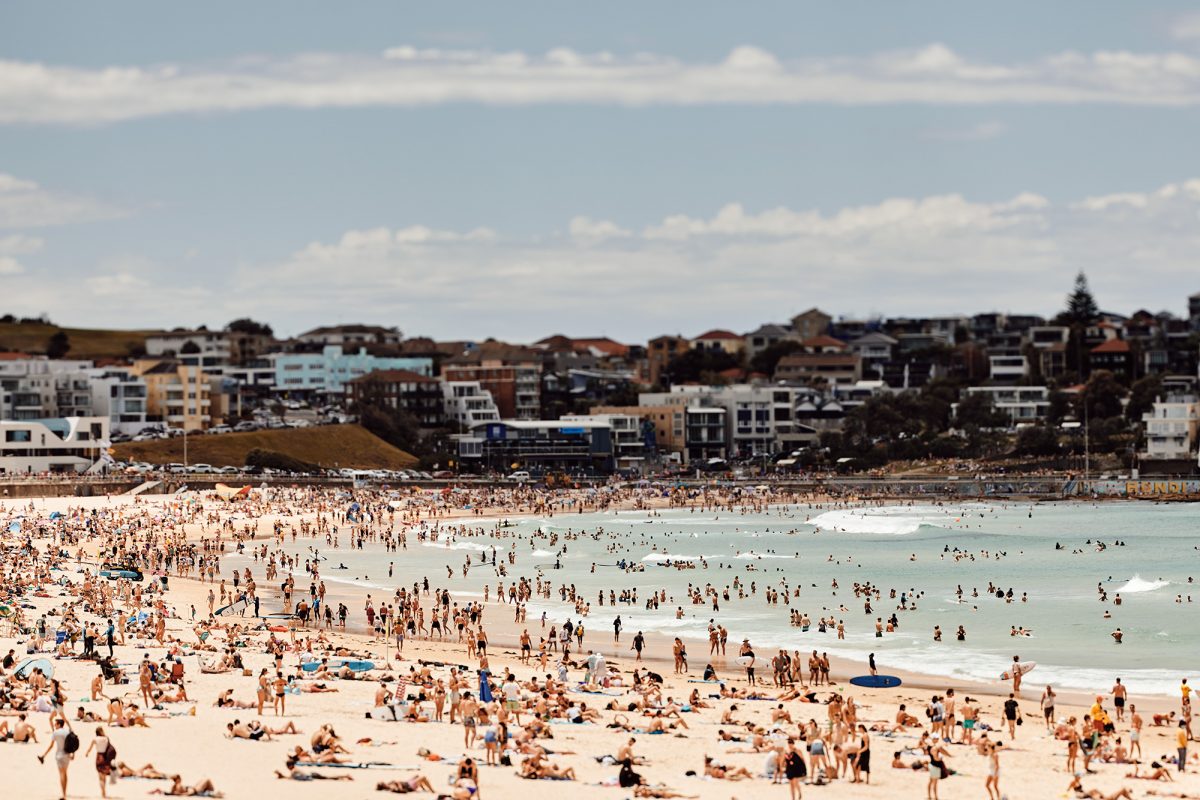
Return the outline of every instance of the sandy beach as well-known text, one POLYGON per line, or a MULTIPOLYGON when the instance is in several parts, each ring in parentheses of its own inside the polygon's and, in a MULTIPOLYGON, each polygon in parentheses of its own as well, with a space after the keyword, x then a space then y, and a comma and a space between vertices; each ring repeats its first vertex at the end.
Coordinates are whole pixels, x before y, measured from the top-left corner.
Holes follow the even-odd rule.
MULTIPOLYGON (((999 792, 1009 798, 1069 797, 1068 743, 1046 728, 1039 703, 1044 685, 1031 675, 1019 697, 1020 724, 1011 738, 1002 722, 1009 684, 971 684, 887 668, 905 682, 898 688, 873 689, 850 685, 847 678, 867 672, 864 664, 831 658, 831 685, 810 687, 817 703, 774 700, 784 689, 773 685, 768 653, 755 654, 761 698, 722 697, 722 684, 700 682, 708 657, 693 643, 687 674, 675 675, 669 636, 648 635, 642 664, 634 663, 629 629, 615 643, 612 629, 592 624, 566 670, 564 688, 548 694, 548 720, 533 728, 529 723, 548 673, 557 683, 561 653, 551 651, 545 671, 536 664, 540 619, 513 623, 513 606, 492 601, 483 605, 488 665, 499 698, 507 671, 518 679, 522 700, 506 709, 495 703, 476 727, 480 740, 467 748, 464 725, 451 722, 448 701, 442 721, 384 721, 392 709, 375 709, 380 686, 417 698, 421 671, 446 683, 457 664, 473 695, 477 690, 479 661, 457 642, 408 637, 400 654, 363 628, 364 590, 339 584, 326 599, 354 609, 346 631, 319 625, 275 632, 257 629, 252 613, 219 616, 201 644, 196 625, 207 617, 208 595, 232 570, 226 558, 216 584, 170 572, 166 594, 145 595, 139 610, 118 599, 115 606, 128 612, 164 607, 164 646, 156 643, 153 631, 115 647, 115 663, 126 666, 129 684, 103 683, 103 695, 140 703, 138 662, 178 653, 188 699, 143 709, 147 727, 107 725, 108 702, 88 698, 97 663, 52 652, 44 652, 64 690, 64 710, 82 745, 69 765, 70 797, 100 797, 94 754, 85 753, 100 723, 116 749, 115 762, 179 775, 188 787, 208 778, 225 797, 246 798, 284 791, 303 797, 382 797, 375 784, 423 774, 437 794, 469 793, 468 782, 454 783, 464 758, 478 762, 478 795, 501 798, 564 790, 563 781, 521 777, 522 761, 574 771, 570 790, 589 797, 632 797, 635 790, 615 785, 620 767, 610 759, 632 738, 633 770, 650 786, 697 798, 789 796, 787 780, 767 777, 790 737, 801 752, 808 778, 794 787, 808 797, 924 797, 929 789, 930 771, 910 767, 937 755, 953 773, 936 783, 939 798, 986 797, 991 756, 959 741, 965 732, 958 724, 946 731, 953 744, 921 743, 932 698, 953 687, 960 714, 965 703, 979 710, 973 736, 998 742, 999 792), (344 647, 375 665, 355 679, 296 680, 296 687, 320 683, 337 691, 285 693, 286 713, 275 713, 270 698, 261 721, 270 728, 292 722, 300 732, 256 741, 226 738, 228 723, 260 719, 255 708, 216 708, 215 700, 228 689, 236 701, 253 702, 261 669, 274 678, 276 661, 266 646, 275 636, 283 646, 282 675, 304 675, 300 657, 321 659, 323 647, 344 647), (312 751, 313 735, 327 723, 347 750, 338 757, 359 766, 299 766, 298 770, 354 780, 281 781, 288 755, 297 745, 312 751), (489 765, 484 734, 507 715, 508 765, 489 765), (232 632, 244 668, 208 675, 199 668, 227 646, 232 632), (582 689, 588 650, 603 652, 614 680, 582 689), (831 723, 831 696, 852 701, 865 732, 831 723), (817 731, 836 775, 814 786, 813 731, 817 731), (870 782, 851 783, 854 751, 861 750, 864 732, 870 741, 870 782), (635 692, 631 672, 636 667, 654 672, 662 682, 650 691, 635 692), (520 660, 519 635, 526 627, 534 637, 534 664, 520 660), (706 774, 705 755, 743 780, 706 774), (565 719, 585 704, 592 721, 575 724, 565 719), (901 703, 913 722, 893 731, 901 703), (101 723, 79 720, 79 713, 99 715, 101 723), (892 766, 897 750, 904 768, 892 766), (666 732, 648 732, 661 722, 666 732)), ((253 529, 253 547, 275 547, 274 526, 312 522, 338 505, 331 497, 322 509, 251 514, 210 497, 53 499, 6 505, 0 518, 24 517, 16 530, 4 530, 8 553, 3 600, 22 607, 25 624, 82 599, 85 578, 97 570, 99 551, 123 514, 129 523, 145 514, 193 542, 219 535, 225 557, 233 554, 235 537, 253 529), (39 597, 17 578, 34 579, 20 553, 29 547, 61 551, 39 597), (80 522, 91 508, 108 509, 109 520, 66 542, 54 541, 65 527, 48 520, 53 511, 80 522), (166 509, 188 504, 189 522, 172 522, 166 509)), ((1194 753, 1183 776, 1175 771, 1176 727, 1153 725, 1153 713, 1180 712, 1178 698, 1129 696, 1142 718, 1140 774, 1156 759, 1175 780, 1170 783, 1127 777, 1134 764, 1100 762, 1099 753, 1120 756, 1130 747, 1131 714, 1117 722, 1110 684, 1094 687, 1116 725, 1100 737, 1082 785, 1107 797, 1127 787, 1133 796, 1200 796, 1194 753)), ((37 760, 50 740, 50 714, 27 712, 41 744, 0 743, 0 764, 19 797, 57 797, 55 759, 37 760)), ((403 510, 407 521, 517 515, 535 510, 529 502, 494 508, 403 510)), ((726 690, 748 690, 745 670, 736 664, 737 630, 731 630, 726 657, 710 659, 726 690)), ((285 603, 260 562, 240 559, 235 568, 250 568, 260 586, 261 613, 279 612, 285 603)), ((168 780, 128 777, 107 785, 111 797, 136 797, 171 788, 168 780)), ((1096 697, 1059 692, 1055 718, 1083 720, 1096 697)), ((0 627, 0 654, 13 650, 20 665, 33 637, 7 626, 0 627)), ((431 700, 396 707, 397 712, 433 716, 435 703, 431 700)), ((450 590, 477 593, 488 577, 448 582, 450 590)), ((38 692, 15 680, 10 687, 34 706, 38 692)), ((80 603, 74 613, 83 624, 105 622, 80 603)), ((296 571, 297 599, 308 582, 296 571)), ((14 723, 16 711, 5 709, 0 720, 14 723)), ((405 575, 403 553, 396 553, 397 571, 405 575)), ((624 501, 643 508, 645 499, 624 501)))

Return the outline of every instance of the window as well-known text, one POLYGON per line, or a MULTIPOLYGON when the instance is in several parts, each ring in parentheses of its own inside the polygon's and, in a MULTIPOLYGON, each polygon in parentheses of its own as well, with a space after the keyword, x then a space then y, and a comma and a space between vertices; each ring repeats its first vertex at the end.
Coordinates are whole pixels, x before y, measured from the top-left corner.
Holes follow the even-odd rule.
POLYGON ((11 430, 6 432, 5 438, 6 442, 31 442, 31 431, 27 430, 11 430))

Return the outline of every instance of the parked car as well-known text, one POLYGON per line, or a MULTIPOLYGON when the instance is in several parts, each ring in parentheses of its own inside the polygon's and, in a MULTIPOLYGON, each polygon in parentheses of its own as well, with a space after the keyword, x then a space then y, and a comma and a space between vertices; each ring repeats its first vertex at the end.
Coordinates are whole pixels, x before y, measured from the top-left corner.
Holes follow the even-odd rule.
POLYGON ((507 479, 508 481, 523 482, 530 481, 532 478, 530 472, 523 470, 519 470, 510 474, 507 479))
POLYGON ((258 423, 250 421, 243 421, 236 424, 233 428, 233 432, 248 432, 258 430, 260 426, 258 423))
POLYGON ((216 471, 212 465, 204 463, 196 463, 198 464, 193 464, 188 467, 188 471, 198 474, 209 474, 216 471))
POLYGON ((187 472, 187 468, 181 463, 170 463, 165 466, 165 471, 174 474, 184 474, 187 472))
POLYGON ((206 432, 209 434, 223 434, 233 432, 233 428, 227 425, 218 425, 211 428, 206 432))

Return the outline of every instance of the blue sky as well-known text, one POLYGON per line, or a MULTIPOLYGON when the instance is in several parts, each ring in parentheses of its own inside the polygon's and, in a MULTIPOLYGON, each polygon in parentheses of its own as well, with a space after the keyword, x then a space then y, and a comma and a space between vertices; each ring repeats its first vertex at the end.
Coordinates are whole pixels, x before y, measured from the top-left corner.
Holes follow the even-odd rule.
POLYGON ((11 5, 0 37, 0 311, 49 314, 58 322, 107 326, 218 325, 248 313, 289 334, 323 323, 369 320, 436 337, 534 339, 555 332, 630 340, 720 326, 744 331, 814 305, 845 315, 1056 311, 1077 269, 1087 270, 1102 306, 1126 313, 1142 306, 1182 313, 1187 295, 1200 290, 1200 172, 1194 141, 1200 101, 1200 15, 1187 3, 606 3, 435 4, 213 3, 192 6, 119 2, 11 5))

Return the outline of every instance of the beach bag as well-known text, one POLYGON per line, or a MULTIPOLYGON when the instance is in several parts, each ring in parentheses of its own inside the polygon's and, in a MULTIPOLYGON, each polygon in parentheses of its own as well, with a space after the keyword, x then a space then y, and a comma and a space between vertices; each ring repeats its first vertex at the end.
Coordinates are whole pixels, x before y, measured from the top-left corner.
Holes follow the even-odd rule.
POLYGON ((72 731, 67 734, 67 735, 64 741, 64 751, 69 754, 72 754, 78 751, 80 744, 78 736, 72 731))

